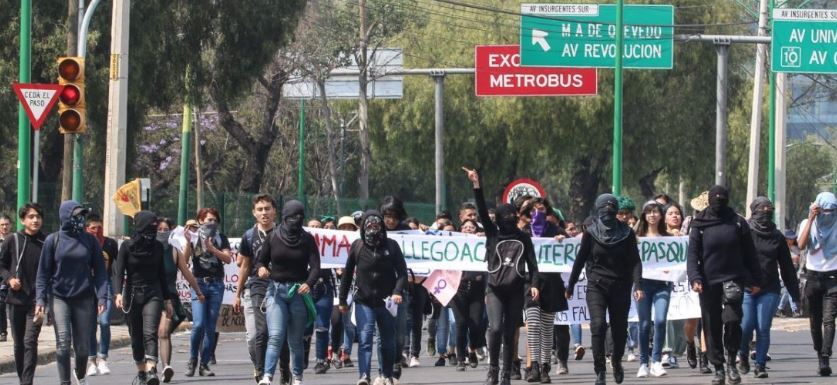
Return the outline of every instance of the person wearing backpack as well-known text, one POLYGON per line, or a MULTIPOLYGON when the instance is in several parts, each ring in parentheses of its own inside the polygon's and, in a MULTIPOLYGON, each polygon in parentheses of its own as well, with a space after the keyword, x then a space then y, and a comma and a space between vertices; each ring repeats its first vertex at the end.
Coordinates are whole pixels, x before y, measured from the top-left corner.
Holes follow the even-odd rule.
POLYGON ((19 217, 24 226, 23 230, 7 236, 0 251, 0 282, 10 287, 5 302, 8 306, 11 323, 11 332, 14 343, 14 353, 15 367, 21 385, 31 385, 37 364, 37 349, 41 323, 34 320, 35 300, 34 285, 38 268, 39 260, 45 237, 41 230, 43 222, 43 209, 36 203, 28 203, 19 210, 19 217))
POLYGON ((729 192, 725 187, 716 185, 711 188, 708 195, 709 207, 697 214, 691 223, 687 262, 688 279, 693 291, 699 294, 703 324, 706 335, 708 360, 716 367, 712 385, 724 385, 727 378, 730 384, 740 384, 741 378, 736 366, 736 356, 741 344, 742 332, 741 326, 743 297, 745 287, 749 288, 751 296, 760 292, 762 277, 749 224, 729 206, 729 192), (726 372, 724 367, 726 353, 726 372))
POLYGON ((88 358, 90 334, 97 315, 103 313, 108 299, 108 276, 101 247, 95 237, 84 231, 85 220, 89 210, 73 200, 63 201, 59 208, 60 230, 47 236, 41 254, 36 279, 36 304, 35 317, 43 318, 49 305, 54 315, 54 326, 56 334, 56 358, 60 385, 70 385, 71 367, 70 363, 71 347, 75 354, 75 372, 79 385, 87 385, 86 372, 88 358))

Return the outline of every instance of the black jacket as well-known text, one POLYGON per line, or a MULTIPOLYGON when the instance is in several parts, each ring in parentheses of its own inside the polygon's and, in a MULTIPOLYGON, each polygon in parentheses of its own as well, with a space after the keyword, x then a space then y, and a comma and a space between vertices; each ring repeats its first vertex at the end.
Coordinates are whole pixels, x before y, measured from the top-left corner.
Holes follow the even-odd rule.
MULTIPOLYGON (((539 298, 536 302, 530 295, 525 295, 525 308, 540 307, 544 312, 553 313, 563 311, 568 309, 568 303, 565 296, 565 292, 566 288, 561 273, 549 273, 538 271, 538 282, 539 298)), ((568 236, 563 230, 551 223, 547 222, 546 228, 543 234, 543 238, 552 238, 558 235, 568 236)), ((529 228, 525 230, 529 234, 532 230, 529 228)))
POLYGON ((0 282, 6 285, 11 278, 18 278, 21 282, 21 290, 16 291, 10 289, 5 303, 17 305, 25 305, 34 304, 35 288, 35 283, 41 251, 46 237, 43 233, 39 232, 33 236, 27 235, 23 230, 6 237, 0 250, 0 282), (20 255, 16 254, 19 249, 20 255), (20 263, 17 262, 20 257, 20 263))
POLYGON ((625 283, 633 283, 635 287, 639 287, 642 277, 642 265, 638 250, 637 239, 633 231, 624 239, 612 245, 606 245, 598 242, 595 237, 584 231, 577 255, 573 265, 572 272, 567 286, 568 291, 573 291, 574 287, 577 282, 582 269, 584 267, 589 281, 593 281, 601 279, 617 281, 625 283))
POLYGON ((800 298, 799 285, 796 273, 784 235, 780 231, 776 230, 768 233, 763 233, 753 230, 751 232, 755 248, 756 255, 763 279, 759 285, 763 291, 770 292, 779 293, 781 288, 779 278, 781 272, 781 278, 793 300, 797 302, 800 298))
POLYGON ((736 215, 731 218, 713 226, 699 228, 695 226, 690 230, 687 263, 687 271, 689 283, 700 282, 704 285, 712 285, 734 280, 746 286, 759 285, 762 281, 761 271, 755 253, 754 245, 749 225, 742 217, 736 215))

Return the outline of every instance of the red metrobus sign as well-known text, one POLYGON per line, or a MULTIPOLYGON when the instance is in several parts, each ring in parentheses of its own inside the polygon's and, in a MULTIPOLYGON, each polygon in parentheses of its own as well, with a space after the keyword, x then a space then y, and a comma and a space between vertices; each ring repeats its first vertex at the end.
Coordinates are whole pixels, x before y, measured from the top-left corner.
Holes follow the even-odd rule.
POLYGON ((597 95, 597 69, 591 68, 520 67, 519 45, 484 45, 475 47, 475 90, 477 96, 544 96, 597 95))

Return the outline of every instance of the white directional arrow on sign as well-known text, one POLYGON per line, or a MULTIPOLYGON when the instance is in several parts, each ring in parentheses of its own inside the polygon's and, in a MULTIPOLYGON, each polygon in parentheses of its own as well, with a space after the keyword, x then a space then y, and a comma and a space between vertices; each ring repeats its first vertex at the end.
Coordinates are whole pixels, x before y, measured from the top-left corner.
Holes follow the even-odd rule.
POLYGON ((550 50, 550 46, 546 39, 549 34, 545 31, 538 30, 533 28, 532 33, 532 45, 539 45, 545 52, 550 50))

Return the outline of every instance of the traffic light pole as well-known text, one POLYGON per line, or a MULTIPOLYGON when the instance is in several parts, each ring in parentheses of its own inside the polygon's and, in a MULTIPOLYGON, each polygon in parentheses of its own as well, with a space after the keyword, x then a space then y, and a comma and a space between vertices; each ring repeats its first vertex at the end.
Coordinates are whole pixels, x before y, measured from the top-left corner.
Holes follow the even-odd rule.
POLYGON ((614 114, 612 176, 612 193, 616 195, 621 195, 622 175, 622 89, 623 53, 624 26, 623 25, 623 0, 618 0, 616 8, 616 31, 620 31, 616 35, 615 67, 614 72, 614 114))
MULTIPOLYGON (((76 134, 74 139, 73 158, 73 169, 72 198, 78 202, 84 201, 83 176, 82 168, 83 160, 83 154, 82 139, 80 135, 76 134)), ((95 11, 101 0, 92 0, 89 6, 84 13, 84 17, 79 28, 78 49, 78 57, 85 58, 86 54, 88 31, 90 22, 95 11)))
MULTIPOLYGON (((19 208, 26 204, 30 196, 30 180, 31 170, 30 147, 31 141, 29 120, 22 104, 18 104, 18 126, 19 130, 18 141, 18 173, 17 206, 19 208)), ((31 29, 32 13, 31 0, 21 0, 20 25, 21 26, 20 35, 19 83, 29 83, 31 79, 31 29)), ((18 231, 23 228, 22 224, 19 220, 17 226, 18 231)))

